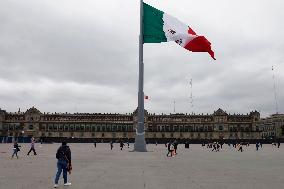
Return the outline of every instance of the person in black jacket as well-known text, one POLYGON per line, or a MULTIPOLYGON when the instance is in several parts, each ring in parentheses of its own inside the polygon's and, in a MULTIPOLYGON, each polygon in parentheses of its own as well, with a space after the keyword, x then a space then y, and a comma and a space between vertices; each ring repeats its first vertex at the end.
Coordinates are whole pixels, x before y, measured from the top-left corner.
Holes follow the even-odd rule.
POLYGON ((22 147, 18 145, 17 141, 15 141, 14 144, 13 153, 11 157, 12 158, 13 158, 15 154, 18 160, 18 154, 16 154, 20 151, 19 147, 22 147))
POLYGON ((58 149, 56 155, 57 160, 58 158, 57 165, 57 172, 55 178, 55 183, 54 188, 56 188, 60 185, 58 185, 59 178, 61 174, 62 170, 63 170, 64 187, 65 186, 69 186, 72 184, 67 181, 67 172, 68 170, 70 174, 71 172, 71 170, 70 170, 72 166, 71 161, 71 151, 69 147, 66 142, 62 142, 62 144, 58 149), (69 171, 68 169, 69 167, 69 171))

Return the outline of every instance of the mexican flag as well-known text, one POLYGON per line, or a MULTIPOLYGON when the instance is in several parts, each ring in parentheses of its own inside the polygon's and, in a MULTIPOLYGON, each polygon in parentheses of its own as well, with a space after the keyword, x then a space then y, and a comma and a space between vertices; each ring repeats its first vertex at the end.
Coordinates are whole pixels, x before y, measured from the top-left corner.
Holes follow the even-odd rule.
POLYGON ((214 53, 211 49, 211 44, 204 36, 200 36, 195 33, 191 28, 177 19, 143 2, 143 37, 144 43, 159 43, 164 42, 173 41, 188 50, 194 52, 208 52, 215 61, 214 53))

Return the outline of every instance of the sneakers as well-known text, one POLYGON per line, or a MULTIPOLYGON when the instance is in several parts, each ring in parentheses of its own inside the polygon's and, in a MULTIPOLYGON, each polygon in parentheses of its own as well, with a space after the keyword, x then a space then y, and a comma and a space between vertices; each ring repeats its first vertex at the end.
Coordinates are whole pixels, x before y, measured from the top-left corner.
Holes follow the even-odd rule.
POLYGON ((54 188, 58 188, 59 186, 60 185, 56 184, 55 183, 54 188))
POLYGON ((72 184, 68 182, 63 185, 65 186, 70 186, 72 184))

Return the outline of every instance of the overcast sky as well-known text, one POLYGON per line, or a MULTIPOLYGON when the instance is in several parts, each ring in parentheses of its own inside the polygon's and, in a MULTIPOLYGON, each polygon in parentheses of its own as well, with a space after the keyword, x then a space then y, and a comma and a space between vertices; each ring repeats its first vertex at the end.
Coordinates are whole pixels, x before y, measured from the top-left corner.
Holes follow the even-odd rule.
MULTIPOLYGON (((42 112, 72 112, 131 113, 137 108, 138 77, 138 46, 139 24, 139 0, 0 0, 0 108, 12 112, 18 111, 19 107, 23 111, 34 106, 42 112)), ((275 104, 272 65, 274 69, 279 112, 284 113, 284 94, 283 90, 284 80, 284 21, 284 0, 242 0, 236 1, 220 0, 216 1, 208 0, 199 1, 187 0, 145 0, 145 2, 177 18, 190 26, 199 35, 204 35, 211 42, 217 60, 215 61, 206 53, 193 53, 184 49, 173 42, 158 44, 144 44, 145 77, 144 82, 144 93, 150 97, 145 102, 145 109, 152 113, 174 113, 174 100, 176 113, 212 113, 220 107, 230 113, 240 113, 245 114, 255 110, 259 111, 262 117, 275 113, 275 104), (193 108, 190 103, 191 91, 193 95, 193 108), (189 83, 191 77, 193 81, 192 92, 189 83)))

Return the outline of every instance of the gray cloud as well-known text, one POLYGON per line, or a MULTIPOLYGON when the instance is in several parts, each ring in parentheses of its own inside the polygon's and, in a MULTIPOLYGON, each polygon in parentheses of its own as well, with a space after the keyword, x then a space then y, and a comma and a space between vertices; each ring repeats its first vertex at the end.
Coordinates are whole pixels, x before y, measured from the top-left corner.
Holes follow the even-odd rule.
MULTIPOLYGON (((130 0, 120 1, 115 0, 103 1, 82 1, 64 0, 60 1, 50 0, 41 1, 33 0, 20 1, 14 0, 2 0, 0 6, 0 108, 16 112, 20 106, 24 110, 32 106, 37 106, 42 112, 131 112, 137 107, 139 13, 139 2, 130 0)), ((173 43, 155 44, 144 44, 145 80, 145 94, 151 98, 145 102, 145 108, 152 113, 173 113, 173 102, 176 101, 176 112, 182 112, 211 113, 219 107, 231 113, 246 113, 256 109, 264 116, 275 113, 272 73, 271 66, 275 66, 275 77, 277 84, 277 94, 280 113, 284 111, 282 103, 284 99, 282 87, 284 83, 284 75, 281 71, 284 67, 284 36, 284 25, 281 19, 284 15, 282 8, 284 4, 281 0, 270 1, 266 0, 240 1, 233 2, 224 0, 216 2, 208 1, 189 2, 185 0, 171 1, 148 0, 146 2, 178 18, 191 26, 198 34, 206 36, 211 42, 216 54, 217 61, 213 61, 207 53, 193 53, 185 50, 173 43), (189 78, 193 78, 193 85, 194 107, 190 106, 189 100, 190 93, 189 78)))

